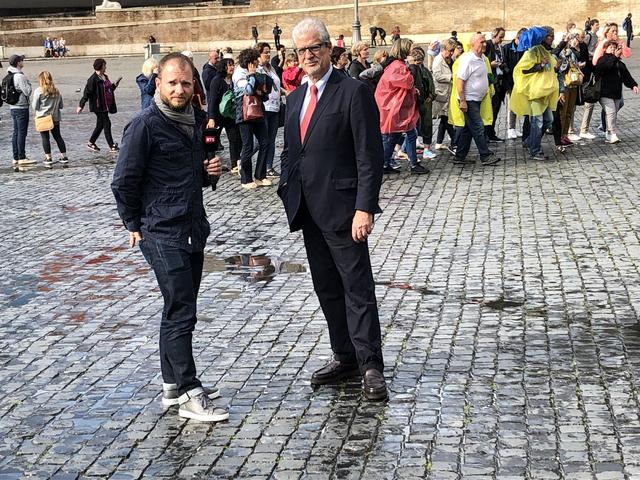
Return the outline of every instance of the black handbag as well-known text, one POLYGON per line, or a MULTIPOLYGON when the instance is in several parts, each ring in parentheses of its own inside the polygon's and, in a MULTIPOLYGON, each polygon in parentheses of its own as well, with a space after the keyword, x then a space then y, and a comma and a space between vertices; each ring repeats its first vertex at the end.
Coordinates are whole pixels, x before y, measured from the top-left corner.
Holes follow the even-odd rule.
POLYGON ((583 102, 588 103, 596 103, 600 100, 601 96, 601 79, 594 74, 590 78, 589 82, 585 83, 581 86, 582 96, 583 102))

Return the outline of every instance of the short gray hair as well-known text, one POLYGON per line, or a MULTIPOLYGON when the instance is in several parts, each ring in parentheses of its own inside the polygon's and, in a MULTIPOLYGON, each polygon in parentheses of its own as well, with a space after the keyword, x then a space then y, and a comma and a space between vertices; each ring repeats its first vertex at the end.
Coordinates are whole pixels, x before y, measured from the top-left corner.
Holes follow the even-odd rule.
POLYGON ((320 40, 324 43, 331 43, 330 35, 324 23, 320 19, 308 17, 302 20, 292 29, 292 40, 294 45, 297 46, 296 39, 300 36, 306 33, 316 33, 320 36, 320 40))

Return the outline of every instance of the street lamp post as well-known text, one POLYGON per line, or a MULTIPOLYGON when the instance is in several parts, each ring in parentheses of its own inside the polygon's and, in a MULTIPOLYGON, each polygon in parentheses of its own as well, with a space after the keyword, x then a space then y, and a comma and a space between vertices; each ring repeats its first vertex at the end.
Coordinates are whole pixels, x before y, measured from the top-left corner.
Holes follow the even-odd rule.
POLYGON ((354 21, 352 27, 352 46, 361 41, 361 30, 360 32, 361 25, 359 20, 358 5, 358 0, 354 0, 354 21))

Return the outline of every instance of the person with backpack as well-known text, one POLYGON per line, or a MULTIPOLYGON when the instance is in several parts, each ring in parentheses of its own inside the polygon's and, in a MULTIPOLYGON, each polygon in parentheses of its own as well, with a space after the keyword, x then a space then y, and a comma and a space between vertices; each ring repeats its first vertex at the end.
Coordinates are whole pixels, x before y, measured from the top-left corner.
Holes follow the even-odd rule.
POLYGON ((38 77, 39 85, 34 92, 31 105, 35 113, 36 119, 45 117, 51 115, 53 123, 52 131, 46 130, 40 132, 42 140, 43 149, 45 154, 44 165, 45 168, 53 168, 53 162, 51 153, 50 132, 53 136, 60 152, 60 162, 63 167, 68 166, 68 158, 66 152, 66 146, 60 131, 60 124, 61 116, 60 111, 63 107, 63 100, 61 95, 53 80, 51 73, 47 71, 41 71, 38 77))
POLYGON ((217 62, 216 66, 218 73, 214 76, 207 94, 207 103, 208 121, 207 128, 211 128, 220 127, 225 129, 229 143, 229 153, 232 173, 239 173, 239 168, 238 163, 240 159, 240 155, 242 143, 238 127, 235 120, 236 115, 235 104, 235 97, 233 89, 232 77, 235 68, 234 59, 224 58, 217 62))
POLYGON ((88 101, 90 110, 96 115, 96 125, 87 145, 87 148, 95 152, 99 152, 100 148, 95 143, 99 136, 103 131, 111 152, 116 154, 119 150, 118 144, 113 141, 111 130, 111 123, 109 118, 109 114, 116 114, 117 108, 114 93, 121 79, 119 79, 113 84, 105 73, 107 64, 106 60, 98 57, 93 64, 94 72, 87 81, 83 95, 76 110, 76 114, 80 114, 88 101))
POLYGON ((24 61, 25 57, 21 55, 14 54, 10 56, 8 72, 2 81, 2 101, 10 105, 10 111, 13 122, 12 147, 13 149, 13 163, 14 169, 21 167, 35 164, 36 160, 28 159, 26 155, 26 139, 29 121, 29 98, 32 92, 32 86, 28 79, 23 72, 24 61))

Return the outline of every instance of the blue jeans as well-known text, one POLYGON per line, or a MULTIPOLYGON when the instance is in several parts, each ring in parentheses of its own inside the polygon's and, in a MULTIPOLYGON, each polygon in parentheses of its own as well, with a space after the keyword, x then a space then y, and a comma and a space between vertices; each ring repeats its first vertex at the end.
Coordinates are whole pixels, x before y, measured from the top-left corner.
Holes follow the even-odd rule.
POLYGON ((15 108, 10 110, 11 115, 13 122, 13 133, 12 137, 13 157, 14 160, 26 159, 26 139, 29 121, 29 109, 27 108, 21 109, 15 108))
MULTIPOLYGON (((382 136, 384 151, 384 166, 385 168, 389 167, 392 162, 392 159, 395 145, 399 142, 403 134, 404 133, 395 133, 383 134, 382 136)), ((417 133, 415 128, 406 133, 406 143, 407 153, 412 168, 418 164, 416 150, 417 133)))
POLYGON ((488 148, 483 121, 480 112, 480 108, 481 102, 475 101, 467 100, 467 111, 464 112, 465 126, 460 129, 459 134, 456 139, 456 158, 461 160, 465 159, 470 149, 472 138, 477 146, 481 160, 487 157, 492 153, 488 148))
POLYGON ((255 179, 262 180, 266 178, 266 159, 269 140, 268 138, 267 125, 265 121, 258 121, 244 122, 238 124, 242 141, 242 146, 240 162, 241 183, 245 184, 253 182, 254 176, 252 173, 252 159, 254 143, 254 135, 256 138, 259 146, 259 150, 255 170, 255 179))
POLYGON ((265 111, 265 117, 267 128, 267 136, 269 143, 267 148, 266 159, 266 166, 267 170, 273 168, 273 163, 275 155, 275 142, 277 134, 278 129, 279 117, 279 112, 275 112, 265 111))
POLYGON ((542 152, 541 143, 543 133, 553 125, 553 113, 550 108, 547 108, 542 115, 534 116, 530 116, 530 130, 527 142, 530 155, 534 156, 542 152))
POLYGON ((176 383, 180 395, 194 388, 202 386, 196 375, 196 369, 192 351, 192 335, 196 322, 196 304, 202 274, 204 255, 202 251, 192 253, 179 247, 173 247, 146 237, 139 244, 141 252, 154 272, 164 300, 160 329, 159 347, 161 368, 164 383, 176 383))

